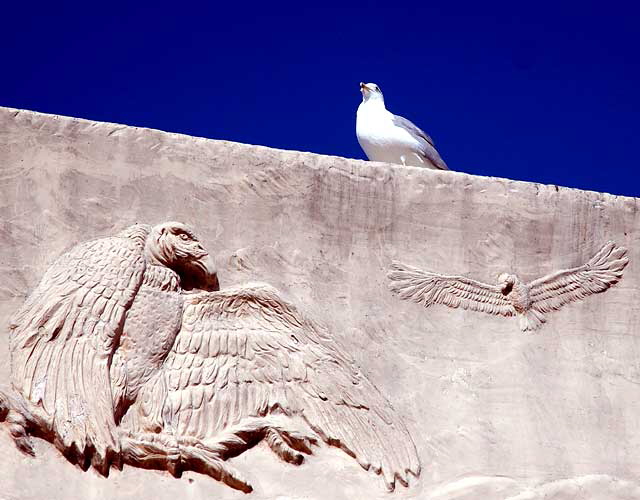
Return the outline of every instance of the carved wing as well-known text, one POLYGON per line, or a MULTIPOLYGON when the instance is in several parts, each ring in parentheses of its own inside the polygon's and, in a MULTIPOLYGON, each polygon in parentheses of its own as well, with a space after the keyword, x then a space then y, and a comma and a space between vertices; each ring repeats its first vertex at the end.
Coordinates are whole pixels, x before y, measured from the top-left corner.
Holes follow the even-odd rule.
POLYGON ((433 304, 442 304, 454 308, 462 308, 496 315, 509 316, 514 316, 516 312, 513 306, 501 292, 499 287, 483 283, 461 276, 447 276, 421 270, 398 262, 394 262, 388 275, 390 289, 402 299, 414 301, 427 307, 433 304))
POLYGON ((383 475, 388 487, 392 489, 397 479, 406 485, 408 472, 418 476, 420 467, 414 444, 406 429, 388 402, 354 365, 352 361, 314 324, 309 321, 291 304, 283 300, 274 288, 264 285, 256 285, 197 295, 186 299, 182 329, 166 362, 164 372, 167 396, 162 412, 163 426, 172 429, 178 435, 201 439, 212 438, 228 427, 236 424, 246 417, 261 417, 271 413, 301 416, 327 443, 341 448, 356 459, 362 467, 383 475))
POLYGON ((531 309, 543 313, 559 309, 564 305, 581 299, 590 295, 604 291, 621 279, 624 269, 628 263, 625 247, 620 247, 610 240, 583 266, 557 272, 534 281, 530 283, 530 288, 531 309))
POLYGON ((45 412, 59 447, 83 457, 88 448, 94 448, 94 465, 103 469, 108 461, 108 454, 118 450, 109 377, 109 364, 121 330, 126 311, 131 304, 140 285, 145 267, 138 227, 133 227, 131 232, 78 245, 58 259, 47 271, 38 286, 12 320, 10 344, 12 355, 12 383, 22 396, 45 412))

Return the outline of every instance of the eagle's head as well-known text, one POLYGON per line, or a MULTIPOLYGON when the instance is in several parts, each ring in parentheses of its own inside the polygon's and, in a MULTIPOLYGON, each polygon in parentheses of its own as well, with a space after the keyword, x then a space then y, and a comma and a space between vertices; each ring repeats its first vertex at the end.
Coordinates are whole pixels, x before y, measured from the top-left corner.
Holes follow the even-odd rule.
POLYGON ((507 273, 503 273, 498 276, 498 286, 500 286, 501 291, 503 295, 508 295, 512 291, 513 287, 517 282, 518 280, 517 276, 512 274, 507 273))
POLYGON ((190 227, 182 223, 172 221, 156 225, 151 230, 146 243, 146 253, 151 262, 166 266, 176 272, 180 277, 181 287, 186 290, 197 289, 212 291, 219 290, 219 286, 215 262, 200 242, 190 227))

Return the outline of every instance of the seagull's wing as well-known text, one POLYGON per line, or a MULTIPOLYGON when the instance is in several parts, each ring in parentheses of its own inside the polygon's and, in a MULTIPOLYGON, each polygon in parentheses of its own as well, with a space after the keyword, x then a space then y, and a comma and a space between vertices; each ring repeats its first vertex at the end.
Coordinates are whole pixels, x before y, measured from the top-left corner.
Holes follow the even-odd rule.
MULTIPOLYGON (((359 462, 362 467, 382 475, 391 490, 397 479, 406 485, 408 472, 417 477, 420 471, 419 460, 412 440, 399 417, 383 396, 359 370, 345 352, 319 327, 267 285, 246 285, 217 292, 198 294, 186 299, 182 327, 165 365, 167 396, 162 413, 165 425, 173 428, 178 435, 202 439, 213 438, 226 429, 248 417, 260 417, 273 412, 301 416, 329 444, 340 447, 359 462)), ((159 413, 154 408, 148 414, 159 413)))
POLYGON ((531 309, 543 313, 560 309, 563 305, 576 301, 593 294, 603 292, 621 279, 624 269, 628 263, 626 255, 627 250, 623 247, 619 247, 613 242, 609 241, 584 265, 571 269, 560 271, 538 279, 530 283, 530 289, 531 309))
POLYGON ((405 130, 420 143, 420 151, 423 156, 436 167, 443 170, 449 170, 445 162, 444 162, 435 148, 435 145, 431 137, 425 132, 410 121, 410 120, 398 115, 393 115, 393 124, 405 130))
POLYGON ((390 289, 401 298, 419 303, 426 307, 432 304, 441 304, 454 308, 460 307, 466 309, 497 315, 508 316, 514 316, 516 312, 512 304, 501 292, 499 287, 483 283, 461 276, 446 276, 418 269, 398 262, 394 262, 388 275, 390 289))
POLYGON ((413 136, 417 138, 421 138, 427 142, 433 147, 435 147, 435 144, 432 138, 425 132, 409 120, 401 116, 397 115, 393 115, 393 121, 394 125, 398 126, 406 130, 413 136))

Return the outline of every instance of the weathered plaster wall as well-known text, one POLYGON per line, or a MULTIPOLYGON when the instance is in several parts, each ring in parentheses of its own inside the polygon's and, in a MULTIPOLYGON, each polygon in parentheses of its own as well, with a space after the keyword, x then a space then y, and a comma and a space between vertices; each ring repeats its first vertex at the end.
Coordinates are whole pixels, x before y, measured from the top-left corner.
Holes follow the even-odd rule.
MULTIPOLYGON (((9 380, 7 320, 55 257, 78 242, 114 233, 132 223, 178 220, 194 225, 208 248, 217 253, 222 286, 251 280, 272 283, 326 324, 403 416, 415 440, 423 466, 422 476, 407 489, 399 487, 393 498, 481 499, 640 498, 640 319, 640 222, 637 199, 451 172, 439 172, 209 140, 150 130, 1 108, 0 121, 0 380, 9 380), (548 323, 536 333, 521 333, 516 320, 437 306, 428 309, 400 300, 388 291, 385 274, 393 259, 438 272, 465 275, 491 283, 500 272, 513 271, 527 279, 584 263, 609 239, 628 248, 630 262, 619 285, 548 316, 548 323)), ((0 498, 245 498, 244 494, 192 472, 177 480, 166 473, 126 468, 106 478, 74 467, 46 442, 38 441, 36 459, 20 455, 5 432, 0 432, 0 498)), ((300 468, 281 462, 260 445, 232 462, 252 480, 256 491, 247 498, 390 498, 379 479, 339 451, 324 446, 300 468)))

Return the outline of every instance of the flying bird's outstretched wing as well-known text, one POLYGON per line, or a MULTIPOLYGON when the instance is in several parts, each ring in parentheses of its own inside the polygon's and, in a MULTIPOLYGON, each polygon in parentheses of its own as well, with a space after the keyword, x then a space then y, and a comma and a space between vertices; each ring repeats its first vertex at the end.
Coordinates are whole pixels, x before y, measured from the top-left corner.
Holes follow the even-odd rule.
POLYGON ((54 442, 65 451, 77 454, 80 463, 89 447, 95 451, 92 458, 95 466, 104 471, 112 453, 119 451, 109 376, 109 363, 120 333, 126 311, 131 304, 140 285, 145 267, 142 249, 143 236, 136 233, 144 230, 134 227, 118 236, 100 239, 78 245, 58 259, 48 270, 25 304, 12 319, 10 340, 12 355, 12 383, 25 399, 45 413, 55 436, 54 442))
POLYGON ((448 170, 448 165, 443 161, 435 147, 434 141, 432 139, 429 135, 409 120, 401 116, 393 115, 393 124, 405 130, 419 142, 421 154, 438 169, 448 170))
POLYGON ((446 276, 418 269, 398 262, 394 262, 388 275, 390 282, 389 286, 392 292, 396 293, 402 299, 414 301, 427 307, 433 304, 442 304, 454 308, 460 307, 466 309, 497 315, 508 316, 515 316, 516 312, 512 304, 501 292, 499 287, 480 282, 461 276, 446 276))
POLYGON ((610 240, 584 265, 571 269, 560 271, 538 279, 529 284, 530 288, 531 309, 541 314, 537 315, 543 318, 542 314, 559 309, 564 305, 584 298, 590 295, 604 291, 621 279, 624 269, 628 263, 625 247, 620 247, 610 240))
POLYGON ((419 475, 420 465, 412 439, 391 406, 342 351, 323 332, 269 286, 255 285, 186 297, 182 328, 166 361, 161 378, 155 380, 154 396, 146 397, 141 412, 161 420, 161 426, 178 436, 193 437, 204 441, 215 437, 244 419, 272 414, 299 415, 327 443, 339 447, 357 460, 362 467, 383 475, 388 487, 393 490, 396 479, 406 485, 408 473, 419 475), (157 398, 158 386, 164 386, 165 398, 157 398))

